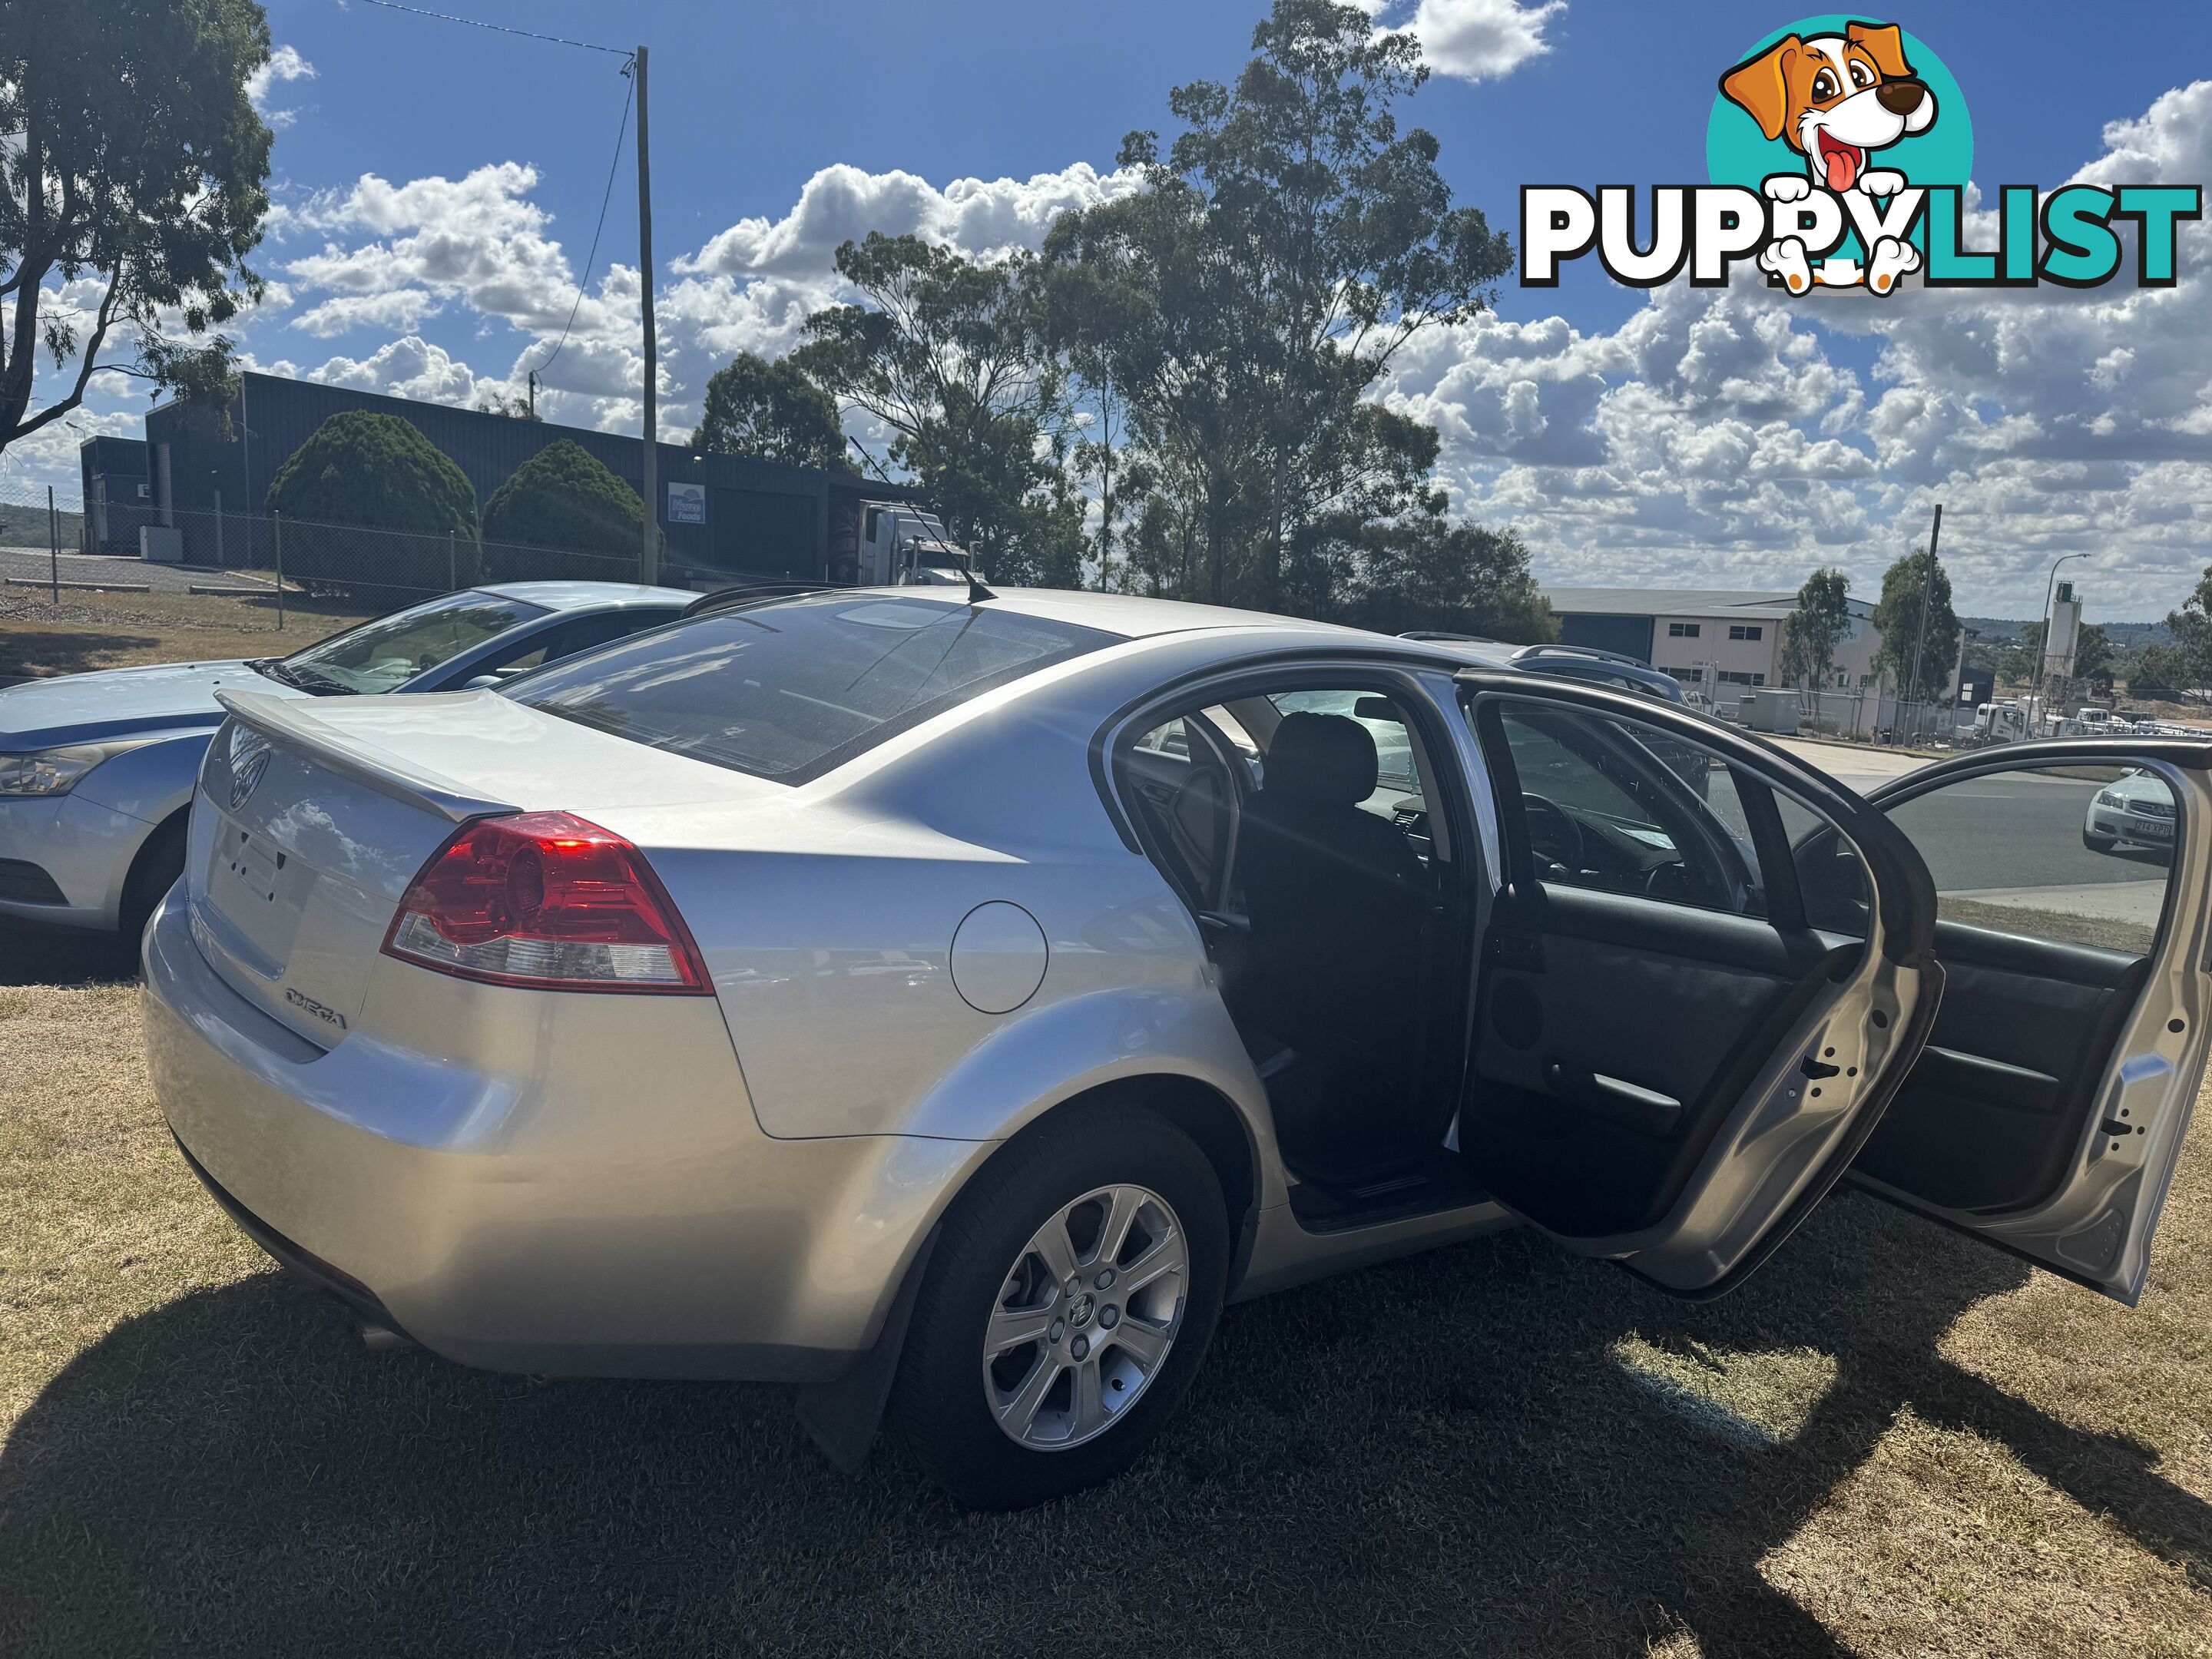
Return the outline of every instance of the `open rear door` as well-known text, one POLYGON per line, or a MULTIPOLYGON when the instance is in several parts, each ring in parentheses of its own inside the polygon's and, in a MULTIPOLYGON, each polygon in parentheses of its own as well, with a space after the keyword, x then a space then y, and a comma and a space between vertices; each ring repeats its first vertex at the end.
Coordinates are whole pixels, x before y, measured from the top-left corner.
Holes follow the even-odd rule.
MULTIPOLYGON (((2205 1066, 2212 995, 2207 948, 2212 924, 2212 744, 2164 739, 2088 739, 2016 744, 1943 763, 1883 787, 1873 799, 1921 854, 1938 888, 1935 948, 1948 988, 1930 1042, 1853 1168, 1854 1182, 2132 1305, 2144 1288, 2151 1242, 2205 1066)), ((1816 922, 1845 927, 1859 899, 1849 860, 1807 845, 1802 860, 1816 922)))
POLYGON ((1927 872, 1908 841, 1858 797, 1778 750, 1673 708, 1610 691, 1516 674, 1468 671, 1458 678, 1496 806, 1499 879, 1485 931, 1457 1142, 1473 1179, 1522 1216, 1578 1252, 1616 1259, 1671 1291, 1696 1297, 1725 1291, 1762 1261, 1849 1166, 1917 1057, 1933 1024, 1942 976, 1929 957, 1935 902, 1927 872), (1790 847, 1817 834, 1846 849, 1863 884, 1847 927, 1825 930, 1809 921, 1790 847))

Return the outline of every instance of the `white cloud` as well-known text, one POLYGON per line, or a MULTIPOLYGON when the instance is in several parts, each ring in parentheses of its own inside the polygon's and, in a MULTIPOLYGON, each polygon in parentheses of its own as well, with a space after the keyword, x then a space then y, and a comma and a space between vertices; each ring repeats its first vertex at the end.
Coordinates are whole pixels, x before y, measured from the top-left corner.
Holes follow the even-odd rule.
MULTIPOLYGON (((1841 564, 1868 593, 1888 562, 1924 538, 1935 503, 1945 505, 1944 551, 1965 609, 2032 616, 2051 560, 2063 551, 2091 553, 2079 575, 2094 616, 2157 617, 2177 604, 2212 556, 2212 330, 2204 326, 2205 240, 2184 225, 2179 287, 1983 292, 1908 288, 1887 300, 1824 295, 1793 301, 1747 281, 1718 292, 1662 288, 1615 330, 1585 334, 1559 317, 1486 317, 1425 339, 1395 367, 1388 398, 1440 428, 1443 473, 1463 510, 1516 525, 1548 580, 1794 586, 1815 563, 1841 564), (1839 361, 1836 348, 1852 335, 1878 343, 1870 378, 1839 361)), ((2106 152, 2075 176, 2094 182, 2199 183, 2212 173, 2212 81, 2166 93, 2140 117, 2105 129, 2106 152)))
POLYGON ((466 404, 472 401, 479 383, 466 364, 453 358, 445 349, 410 334, 385 345, 364 361, 337 356, 306 372, 301 378, 326 384, 438 403, 466 404))
POLYGON ((245 85, 249 99, 270 127, 279 130, 291 125, 299 112, 290 109, 271 110, 268 106, 268 96, 274 84, 316 78, 319 71, 290 44, 276 46, 268 61, 250 74, 245 85))
POLYGON ((842 164, 823 168, 809 179, 794 207, 781 219, 746 217, 710 239, 696 254, 672 262, 678 273, 827 278, 837 246, 875 230, 889 234, 914 234, 982 258, 1038 246, 1058 213, 1133 192, 1141 182, 1133 169, 1103 174, 1080 161, 1057 173, 1036 174, 1025 180, 960 179, 940 189, 903 170, 874 174, 842 164))
POLYGON ((1552 50, 1543 33, 1548 23, 1566 10, 1565 0, 1541 0, 1537 3, 1516 3, 1516 0, 1419 0, 1411 18, 1382 32, 1412 34, 1422 46, 1424 59, 1438 73, 1472 82, 1503 77, 1531 58, 1552 50))

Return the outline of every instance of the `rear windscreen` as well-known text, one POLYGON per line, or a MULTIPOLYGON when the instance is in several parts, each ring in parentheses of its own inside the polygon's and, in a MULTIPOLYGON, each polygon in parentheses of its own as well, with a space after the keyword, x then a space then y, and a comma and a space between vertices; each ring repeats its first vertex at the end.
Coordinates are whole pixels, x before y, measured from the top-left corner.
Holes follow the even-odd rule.
POLYGON ((520 702, 620 737, 762 777, 804 783, 915 724, 1007 682, 1117 641, 1118 636, 1015 613, 917 597, 815 595, 709 614, 546 669, 514 682, 507 692, 520 702))

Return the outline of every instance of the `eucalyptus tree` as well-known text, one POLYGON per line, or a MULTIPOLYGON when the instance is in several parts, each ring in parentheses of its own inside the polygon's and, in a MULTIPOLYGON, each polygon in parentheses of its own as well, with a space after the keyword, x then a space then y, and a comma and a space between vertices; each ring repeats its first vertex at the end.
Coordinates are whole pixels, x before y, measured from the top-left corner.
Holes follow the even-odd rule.
POLYGON ((1182 485, 1183 498, 1135 514, 1198 548, 1200 595, 1276 607, 1291 597, 1285 577, 1307 528, 1352 507, 1418 511, 1423 444, 1408 422, 1378 422, 1361 412, 1401 348, 1423 331, 1468 319, 1489 303, 1512 261, 1508 240, 1474 207, 1454 207, 1431 133, 1399 128, 1395 106, 1427 78, 1412 36, 1375 31, 1367 10, 1322 0, 1279 0, 1254 33, 1254 57, 1232 86, 1202 81, 1174 88, 1168 103, 1182 128, 1164 150, 1156 132, 1132 132, 1118 159, 1143 173, 1144 190, 1060 218, 1045 243, 1050 283, 1118 299, 1105 315, 1078 329, 1075 302, 1049 307, 1062 349, 1109 371, 1129 405, 1133 433, 1157 459, 1163 489, 1182 485), (1375 481, 1392 475, 1407 479, 1393 501, 1374 501, 1375 481))
POLYGON ((247 96, 248 78, 270 58, 270 35, 262 7, 248 0, 0 0, 0 307, 11 313, 0 331, 0 450, 74 411, 99 369, 118 369, 222 407, 231 378, 228 342, 204 337, 262 292, 261 279, 243 263, 262 234, 271 136, 247 96), (41 360, 65 378, 43 393, 36 382, 41 360))

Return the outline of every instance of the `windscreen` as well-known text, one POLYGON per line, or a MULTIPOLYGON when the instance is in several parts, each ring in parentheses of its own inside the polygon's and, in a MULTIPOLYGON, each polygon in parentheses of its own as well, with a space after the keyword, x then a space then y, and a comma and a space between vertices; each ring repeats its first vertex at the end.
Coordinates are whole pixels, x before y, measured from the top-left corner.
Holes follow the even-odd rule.
POLYGON ((921 598, 814 595, 704 616, 524 678, 507 693, 526 705, 643 744, 779 781, 804 783, 931 716, 1020 677, 1115 641, 1115 635, 1020 614, 921 598))
POLYGON ((283 658, 267 669, 274 677, 313 690, 360 694, 387 692, 532 618, 547 614, 545 607, 487 592, 466 592, 441 598, 374 620, 283 658))

